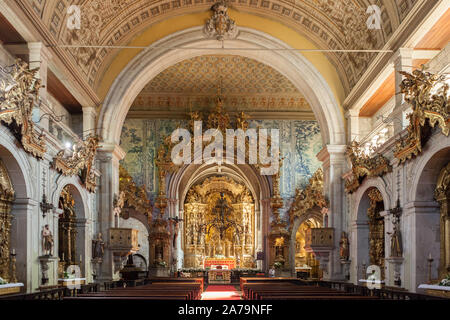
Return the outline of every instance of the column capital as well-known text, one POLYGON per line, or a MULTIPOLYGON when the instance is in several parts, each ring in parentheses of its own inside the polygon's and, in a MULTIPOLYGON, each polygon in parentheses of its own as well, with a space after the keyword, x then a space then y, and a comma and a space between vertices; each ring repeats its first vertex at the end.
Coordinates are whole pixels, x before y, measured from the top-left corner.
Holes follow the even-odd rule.
POLYGON ((109 154, 115 159, 119 161, 123 159, 125 157, 126 153, 119 145, 112 143, 101 142, 99 147, 98 152, 104 154, 109 154))

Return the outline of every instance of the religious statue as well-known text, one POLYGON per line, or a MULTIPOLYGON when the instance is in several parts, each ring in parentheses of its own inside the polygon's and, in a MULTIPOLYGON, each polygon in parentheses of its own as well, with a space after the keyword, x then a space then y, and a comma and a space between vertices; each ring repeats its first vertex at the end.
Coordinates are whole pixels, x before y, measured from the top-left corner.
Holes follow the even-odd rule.
POLYGON ((91 241, 93 246, 92 249, 93 259, 99 259, 97 260, 103 259, 105 243, 102 238, 102 233, 98 233, 97 238, 91 241))
POLYGON ((42 232, 42 245, 44 256, 52 256, 53 254, 53 247, 54 243, 53 236, 48 224, 46 224, 43 229, 42 232))
POLYGON ((344 261, 347 261, 349 258, 349 240, 347 235, 345 231, 342 231, 340 242, 339 241, 340 247, 340 259, 344 261))
POLYGON ((391 236, 391 249, 390 254, 391 252, 391 257, 402 257, 403 252, 402 247, 402 240, 400 228, 399 223, 399 218, 398 216, 394 216, 393 227, 393 232, 391 236))

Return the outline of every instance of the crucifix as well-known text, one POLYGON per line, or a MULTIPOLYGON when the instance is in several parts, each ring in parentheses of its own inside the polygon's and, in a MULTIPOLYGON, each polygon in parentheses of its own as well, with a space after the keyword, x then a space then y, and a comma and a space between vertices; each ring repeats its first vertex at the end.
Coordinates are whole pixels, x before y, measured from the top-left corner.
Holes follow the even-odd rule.
POLYGON ((45 195, 46 181, 45 176, 47 171, 43 170, 43 181, 42 185, 43 191, 42 202, 40 203, 40 207, 42 211, 43 215, 43 218, 45 218, 47 212, 48 212, 54 209, 54 207, 52 203, 48 203, 47 200, 46 193, 45 195))
POLYGON ((177 216, 175 217, 169 217, 168 220, 172 222, 172 224, 174 227, 173 247, 175 248, 176 246, 176 241, 178 234, 178 229, 179 222, 184 221, 184 219, 182 219, 177 216))

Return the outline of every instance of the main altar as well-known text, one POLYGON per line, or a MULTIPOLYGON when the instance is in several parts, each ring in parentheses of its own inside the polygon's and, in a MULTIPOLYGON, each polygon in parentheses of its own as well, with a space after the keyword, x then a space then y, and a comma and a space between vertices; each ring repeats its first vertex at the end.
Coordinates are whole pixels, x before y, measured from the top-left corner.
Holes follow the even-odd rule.
POLYGON ((223 281, 221 277, 229 278, 233 269, 249 269, 255 267, 255 230, 254 201, 251 194, 244 184, 226 176, 212 176, 192 186, 187 194, 184 207, 185 218, 184 231, 184 267, 208 270, 210 276, 218 281, 223 281))

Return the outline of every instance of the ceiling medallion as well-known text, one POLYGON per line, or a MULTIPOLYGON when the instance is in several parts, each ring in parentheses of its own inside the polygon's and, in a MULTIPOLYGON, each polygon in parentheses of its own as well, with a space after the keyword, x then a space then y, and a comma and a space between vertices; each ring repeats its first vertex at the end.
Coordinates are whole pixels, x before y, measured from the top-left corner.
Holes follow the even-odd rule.
POLYGON ((9 128, 12 133, 21 143, 25 151, 31 154, 37 158, 42 159, 46 150, 46 145, 43 133, 39 136, 34 129, 34 123, 32 120, 32 111, 38 99, 40 87, 42 87, 41 80, 37 78, 38 68, 30 70, 27 63, 17 58, 14 65, 4 68, 0 68, 0 121, 9 128))
POLYGON ((351 161, 352 167, 352 171, 351 175, 347 179, 345 185, 345 189, 347 193, 352 193, 357 190, 360 185, 365 177, 370 178, 380 176, 391 171, 392 169, 387 158, 380 154, 376 154, 375 156, 371 157, 364 153, 364 151, 355 140, 351 145, 347 146, 347 155, 351 161))
POLYGON ((405 101, 411 104, 413 112, 408 115, 409 121, 406 138, 399 140, 393 155, 402 163, 421 153, 423 147, 428 139, 431 135, 431 130, 437 123, 440 128, 442 133, 447 137, 450 132, 450 116, 448 98, 448 90, 449 86, 446 80, 446 76, 433 74, 426 72, 422 70, 414 70, 412 74, 405 72, 400 72, 405 78, 400 85, 400 92, 405 95, 405 101))
POLYGON ((209 19, 207 21, 204 27, 204 31, 205 35, 209 38, 215 38, 220 41, 234 39, 238 36, 238 29, 235 23, 235 21, 230 18, 227 13, 228 7, 225 1, 219 1, 210 8, 213 12, 213 16, 209 19))

